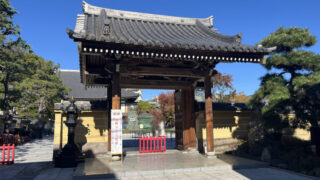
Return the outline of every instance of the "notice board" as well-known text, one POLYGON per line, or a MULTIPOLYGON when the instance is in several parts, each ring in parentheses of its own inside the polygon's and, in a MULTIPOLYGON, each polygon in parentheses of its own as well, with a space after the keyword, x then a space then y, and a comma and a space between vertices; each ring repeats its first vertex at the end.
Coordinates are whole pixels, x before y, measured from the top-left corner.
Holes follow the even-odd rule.
POLYGON ((122 113, 120 109, 112 109, 111 112, 111 154, 122 154, 122 113))

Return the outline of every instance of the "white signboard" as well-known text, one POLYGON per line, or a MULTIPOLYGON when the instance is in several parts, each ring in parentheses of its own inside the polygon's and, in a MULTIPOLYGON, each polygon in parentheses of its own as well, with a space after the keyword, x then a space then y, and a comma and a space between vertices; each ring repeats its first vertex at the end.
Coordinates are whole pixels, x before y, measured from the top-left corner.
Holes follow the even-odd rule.
POLYGON ((116 110, 111 110, 111 154, 122 154, 122 113, 120 109, 114 109, 116 110))

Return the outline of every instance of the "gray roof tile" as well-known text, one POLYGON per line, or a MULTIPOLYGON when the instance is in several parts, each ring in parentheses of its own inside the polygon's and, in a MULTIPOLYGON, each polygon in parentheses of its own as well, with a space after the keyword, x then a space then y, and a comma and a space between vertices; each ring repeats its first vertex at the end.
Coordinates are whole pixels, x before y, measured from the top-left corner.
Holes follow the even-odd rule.
POLYGON ((212 17, 200 19, 201 18, 188 18, 167 16, 116 10, 103 8, 90 5, 84 1, 83 5, 84 15, 78 15, 76 26, 74 31, 68 29, 67 31, 70 37, 76 40, 88 40, 123 44, 140 45, 158 48, 160 47, 184 49, 196 49, 214 51, 263 53, 267 54, 273 50, 272 48, 266 48, 259 46, 250 46, 241 44, 241 34, 233 36, 223 35, 217 32, 212 26, 212 17))
MULTIPOLYGON (((80 99, 91 100, 106 99, 107 97, 107 87, 100 87, 86 88, 85 85, 80 82, 80 72, 77 70, 59 70, 58 74, 62 80, 63 84, 67 87, 73 89, 68 93, 67 97, 69 98, 73 97, 78 100, 80 99)), ((139 94, 135 92, 139 90, 137 89, 121 89, 121 95, 122 99, 136 98, 140 95, 139 94)))

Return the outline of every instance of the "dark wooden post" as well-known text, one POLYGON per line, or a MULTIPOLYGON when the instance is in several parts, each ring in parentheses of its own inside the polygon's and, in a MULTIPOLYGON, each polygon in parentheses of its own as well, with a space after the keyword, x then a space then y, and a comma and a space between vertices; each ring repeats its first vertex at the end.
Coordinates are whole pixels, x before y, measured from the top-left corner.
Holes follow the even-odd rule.
POLYGON ((111 88, 111 93, 107 95, 111 95, 111 101, 110 118, 110 123, 108 135, 108 148, 110 153, 111 151, 111 109, 121 109, 121 96, 120 79, 120 75, 119 71, 120 69, 120 65, 118 64, 116 65, 115 66, 115 70, 112 76, 112 84, 110 90, 111 88))
POLYGON ((194 95, 194 88, 191 88, 191 87, 187 89, 182 89, 183 106, 183 142, 184 150, 188 149, 189 148, 195 148, 197 144, 196 141, 195 125, 195 121, 193 113, 194 95))
POLYGON ((211 77, 209 76, 205 76, 204 86, 205 90, 205 111, 206 129, 206 133, 207 149, 207 153, 209 154, 214 152, 213 132, 213 118, 212 99, 211 88, 212 86, 211 77))
POLYGON ((120 80, 120 76, 119 69, 120 71, 120 66, 118 63, 115 68, 116 71, 114 73, 112 77, 112 109, 120 109, 121 107, 121 100, 120 102, 121 95, 120 80))
POLYGON ((111 152, 111 117, 112 101, 112 86, 110 82, 110 86, 109 84, 107 91, 108 90, 107 94, 108 108, 108 151, 111 152))
POLYGON ((175 90, 175 95, 174 93, 175 101, 174 99, 175 105, 175 129, 176 147, 177 149, 182 150, 184 149, 183 144, 184 144, 183 139, 183 112, 182 110, 183 106, 181 90, 179 89, 177 90, 175 90))

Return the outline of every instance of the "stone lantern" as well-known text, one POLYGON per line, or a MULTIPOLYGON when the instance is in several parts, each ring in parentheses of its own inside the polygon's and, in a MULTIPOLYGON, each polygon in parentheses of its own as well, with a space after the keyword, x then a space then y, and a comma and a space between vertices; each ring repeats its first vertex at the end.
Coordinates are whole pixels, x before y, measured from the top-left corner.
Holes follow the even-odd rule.
POLYGON ((82 159, 82 154, 78 147, 76 145, 74 141, 75 133, 75 128, 77 124, 78 120, 78 115, 79 111, 73 99, 72 99, 70 104, 66 109, 65 114, 66 112, 67 119, 65 123, 68 128, 68 140, 67 144, 63 147, 62 151, 57 157, 55 160, 55 166, 58 167, 62 167, 66 168, 71 167, 76 167, 79 160, 80 159, 82 159))

